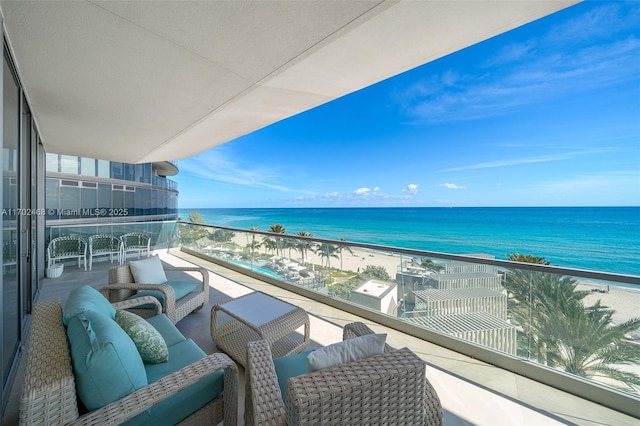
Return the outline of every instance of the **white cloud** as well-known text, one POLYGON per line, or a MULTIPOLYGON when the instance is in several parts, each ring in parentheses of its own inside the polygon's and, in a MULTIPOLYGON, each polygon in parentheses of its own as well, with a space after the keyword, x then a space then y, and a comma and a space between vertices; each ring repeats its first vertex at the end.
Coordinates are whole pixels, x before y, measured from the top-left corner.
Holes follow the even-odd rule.
POLYGON ((369 195, 371 191, 370 189, 366 187, 361 187, 363 188, 359 188, 354 191, 354 194, 361 195, 369 195))
POLYGON ((460 189, 466 189, 466 186, 458 185, 451 183, 445 183, 437 185, 440 187, 444 187, 446 188, 455 190, 460 189))
POLYGON ((626 37, 611 37, 611 33, 628 30, 634 19, 639 19, 640 8, 634 7, 603 6, 589 11, 571 21, 549 29, 548 33, 533 37, 518 43, 507 45, 483 63, 470 64, 469 68, 461 71, 447 70, 428 79, 422 79, 396 92, 395 99, 408 116, 422 122, 468 121, 511 113, 520 106, 538 104, 592 89, 608 87, 637 77, 637 59, 640 54, 640 40, 632 32, 626 37))
POLYGON ((561 154, 548 155, 533 157, 526 157, 520 158, 499 160, 468 165, 440 170, 437 172, 450 172, 471 170, 504 167, 526 164, 548 162, 555 161, 568 160, 583 155, 602 153, 607 150, 588 150, 586 151, 581 151, 569 152, 561 154))
POLYGON ((418 185, 416 184, 408 184, 406 188, 401 191, 406 192, 412 195, 413 195, 417 194, 418 190, 418 185))
POLYGON ((188 173, 208 181, 215 181, 228 183, 237 185, 261 188, 266 188, 284 192, 300 192, 296 190, 277 183, 281 178, 280 174, 278 170, 264 167, 256 167, 239 164, 230 159, 231 156, 227 156, 225 150, 221 148, 216 148, 190 158, 180 161, 180 165, 181 173, 188 173))

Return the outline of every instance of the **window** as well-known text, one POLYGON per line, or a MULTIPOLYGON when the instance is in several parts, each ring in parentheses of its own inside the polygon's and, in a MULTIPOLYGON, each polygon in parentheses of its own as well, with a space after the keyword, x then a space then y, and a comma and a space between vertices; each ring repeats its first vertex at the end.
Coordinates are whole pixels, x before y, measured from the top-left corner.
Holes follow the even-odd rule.
POLYGON ((96 176, 96 160, 94 159, 81 157, 80 160, 80 165, 81 169, 80 173, 81 175, 90 176, 96 176))

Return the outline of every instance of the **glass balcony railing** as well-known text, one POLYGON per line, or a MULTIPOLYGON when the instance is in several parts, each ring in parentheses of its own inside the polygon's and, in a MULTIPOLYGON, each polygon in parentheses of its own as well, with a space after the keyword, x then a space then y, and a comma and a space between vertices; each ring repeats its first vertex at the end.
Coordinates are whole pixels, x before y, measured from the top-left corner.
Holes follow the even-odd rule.
POLYGON ((151 250, 166 249, 176 245, 177 231, 177 223, 174 219, 173 221, 145 221, 110 223, 85 224, 71 225, 55 225, 46 227, 46 241, 48 242, 57 237, 66 236, 79 236, 85 239, 93 235, 104 234, 119 237, 124 234, 132 232, 141 232, 149 235, 151 243, 151 250))
POLYGON ((180 222, 178 240, 183 250, 303 294, 422 338, 625 412, 638 416, 637 408, 640 404, 640 320, 637 309, 640 304, 640 277, 561 268, 541 264, 498 260, 489 255, 475 254, 464 256, 379 246, 180 222))

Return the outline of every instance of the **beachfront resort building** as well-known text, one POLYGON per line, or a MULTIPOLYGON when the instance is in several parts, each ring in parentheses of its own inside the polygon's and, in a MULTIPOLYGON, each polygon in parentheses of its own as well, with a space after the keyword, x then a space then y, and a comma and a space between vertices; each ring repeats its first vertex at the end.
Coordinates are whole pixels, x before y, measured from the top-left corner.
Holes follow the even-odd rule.
MULTIPOLYGON (((400 315, 412 323, 458 337, 514 355, 517 351, 516 326, 509 322, 507 314, 507 295, 502 281, 503 277, 496 266, 457 261, 437 263, 432 271, 408 261, 404 261, 398 268, 396 279, 398 283, 398 298, 404 301, 400 315)), ((492 255, 471 255, 476 258, 493 259, 492 255)))
POLYGON ((396 290, 397 284, 372 279, 351 290, 351 296, 350 300, 354 303, 383 313, 389 315, 395 316, 397 313, 397 307, 396 290))
MULTIPOLYGON (((33 305, 39 301, 44 281, 48 207, 59 206, 63 210, 50 220, 61 226, 67 215, 73 220, 92 221, 81 209, 133 206, 136 216, 159 219, 172 217, 174 190, 153 185, 154 164, 186 158, 375 83, 576 4, 576 0, 497 2, 422 2, 382 1, 307 2, 182 2, 30 2, 0 1, 3 37, 2 144, 3 183, 2 204, 3 257, 10 258, 0 279, 0 343, 2 347, 2 417, 14 419, 6 409, 15 383, 20 387, 25 373, 20 367, 25 351, 33 305)), ((618 396, 600 400, 619 412, 631 412, 634 406, 618 396)), ((563 378, 557 386, 571 389, 575 383, 563 378)), ((79 287, 87 278, 79 278, 71 284, 79 287)), ((500 365, 500 356, 491 353, 495 365, 500 365)), ((583 395, 601 392, 589 388, 583 395)))

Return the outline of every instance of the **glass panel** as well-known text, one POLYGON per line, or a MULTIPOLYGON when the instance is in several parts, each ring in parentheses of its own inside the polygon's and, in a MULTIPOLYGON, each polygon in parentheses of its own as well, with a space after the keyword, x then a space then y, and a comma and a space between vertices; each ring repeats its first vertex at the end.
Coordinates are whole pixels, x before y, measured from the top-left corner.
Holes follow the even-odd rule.
POLYGON ((112 185, 108 184, 98 184, 98 196, 97 207, 101 209, 107 209, 111 208, 112 204, 112 185))
POLYGON ((2 306, 3 323, 2 346, 2 357, 3 389, 5 389, 11 366, 19 344, 20 334, 19 284, 17 270, 18 244, 18 236, 15 210, 18 206, 17 180, 18 176, 17 163, 17 150, 19 138, 20 108, 19 89, 5 58, 3 81, 3 208, 9 214, 3 214, 3 276, 2 289, 3 293, 2 306))
POLYGON ((124 179, 124 170, 123 163, 117 162, 111 162, 111 175, 110 177, 114 179, 124 179))
POLYGON ((124 163, 123 167, 124 171, 124 179, 127 180, 131 181, 135 181, 135 165, 131 164, 124 163))
POLYGON ((91 188, 81 188, 81 205, 80 205, 82 217, 96 217, 95 209, 97 208, 97 189, 91 188))
MULTIPOLYGON (((308 288, 431 331, 530 362, 534 362, 559 374, 569 374, 637 397, 640 389, 640 319, 637 314, 640 298, 639 286, 568 275, 571 270, 560 270, 539 265, 524 267, 513 262, 497 261, 490 255, 474 254, 469 261, 454 260, 433 254, 426 256, 420 252, 398 253, 384 247, 355 245, 342 241, 319 241, 307 236, 240 231, 202 225, 180 223, 179 228, 179 243, 183 246, 236 266, 282 281, 308 288), (538 271, 539 267, 550 271, 538 271)), ((199 218, 191 216, 182 219, 195 223, 199 218)), ((535 257, 529 260, 513 259, 531 264, 535 257)))
POLYGON ((60 155, 60 170, 62 173, 75 174, 75 175, 79 174, 79 157, 66 155, 60 155))
POLYGON ((81 171, 80 174, 86 176, 96 176, 96 160, 91 158, 87 158, 81 157, 80 160, 81 171))
POLYGON ((46 172, 59 172, 59 156, 60 155, 56 154, 47 153, 46 156, 46 172))
POLYGON ((109 178, 110 176, 110 162, 106 160, 97 160, 97 176, 100 177, 105 178, 109 178))
POLYGON ((80 189, 76 186, 68 186, 60 185, 60 204, 64 209, 64 211, 59 211, 60 217, 62 219, 70 219, 79 217, 80 209, 80 189))
POLYGON ((58 218, 57 212, 60 207, 60 179, 46 179, 46 197, 45 206, 47 210, 47 216, 46 216, 49 220, 58 218))

